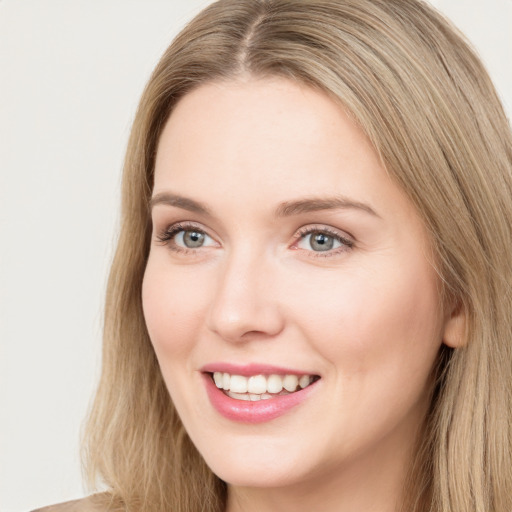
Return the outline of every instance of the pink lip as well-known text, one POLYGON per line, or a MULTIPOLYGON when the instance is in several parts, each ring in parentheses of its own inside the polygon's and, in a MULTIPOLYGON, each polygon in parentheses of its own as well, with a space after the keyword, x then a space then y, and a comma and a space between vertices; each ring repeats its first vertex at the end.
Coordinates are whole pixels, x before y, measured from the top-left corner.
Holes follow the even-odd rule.
MULTIPOLYGON (((280 395, 270 399, 256 401, 254 402, 234 399, 228 396, 221 390, 217 388, 210 374, 211 373, 202 373, 208 396, 212 405, 221 415, 230 420, 239 422, 255 424, 269 421, 281 416, 288 412, 288 411, 304 402, 314 390, 318 381, 314 382, 307 387, 299 391, 286 395, 280 395)), ((215 365, 215 371, 225 371, 229 373, 240 375, 269 374, 300 374, 296 372, 284 371, 280 371, 275 367, 264 369, 261 365, 257 365, 258 368, 256 372, 245 369, 244 373, 240 372, 240 367, 236 371, 220 370, 220 365, 215 365)), ((223 364, 222 368, 227 368, 223 364)))
POLYGON ((306 371, 299 371, 282 367, 272 366, 274 365, 258 364, 254 364, 238 365, 220 362, 218 363, 210 363, 201 368, 201 371, 210 373, 219 372, 224 372, 233 375, 249 376, 254 375, 269 375, 273 374, 286 375, 312 375, 313 373, 306 371))

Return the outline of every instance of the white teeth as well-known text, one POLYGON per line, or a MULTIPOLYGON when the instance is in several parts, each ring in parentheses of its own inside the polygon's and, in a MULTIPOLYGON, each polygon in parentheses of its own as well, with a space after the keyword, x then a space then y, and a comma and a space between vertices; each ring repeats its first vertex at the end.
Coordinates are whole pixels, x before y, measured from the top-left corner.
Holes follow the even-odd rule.
POLYGON ((237 393, 247 393, 248 389, 248 381, 246 377, 237 375, 232 375, 230 381, 229 389, 234 392, 237 393))
POLYGON ((218 388, 222 389, 223 387, 223 374, 219 372, 215 372, 213 375, 215 384, 217 387, 218 388))
POLYGON ((213 372, 213 379, 215 384, 219 389, 223 389, 230 396, 237 399, 254 401, 272 398, 272 395, 291 393, 309 386, 313 380, 313 376, 307 375, 298 376, 293 374, 283 375, 272 374, 268 376, 262 375, 256 375, 248 377, 221 372, 213 372))
POLYGON ((281 392, 283 388, 283 379, 278 375, 270 375, 267 380, 267 390, 269 393, 273 393, 275 394, 281 392))
POLYGON ((311 382, 310 376, 306 375, 304 375, 300 377, 299 382, 299 386, 302 388, 304 388, 308 386, 311 382))
POLYGON ((261 394, 267 392, 267 379, 262 375, 257 375, 255 376, 251 376, 248 380, 248 392, 254 394, 261 394))
POLYGON ((229 390, 226 394, 230 397, 235 399, 247 401, 255 401, 264 400, 272 398, 272 395, 266 393, 262 394, 253 394, 245 393, 241 394, 239 393, 235 393, 229 390))
POLYGON ((299 383, 299 378, 295 375, 286 375, 283 380, 283 386, 287 391, 291 392, 296 390, 299 383))
POLYGON ((250 395, 246 393, 238 393, 230 391, 229 390, 228 394, 230 397, 241 400, 249 401, 250 399, 250 395))

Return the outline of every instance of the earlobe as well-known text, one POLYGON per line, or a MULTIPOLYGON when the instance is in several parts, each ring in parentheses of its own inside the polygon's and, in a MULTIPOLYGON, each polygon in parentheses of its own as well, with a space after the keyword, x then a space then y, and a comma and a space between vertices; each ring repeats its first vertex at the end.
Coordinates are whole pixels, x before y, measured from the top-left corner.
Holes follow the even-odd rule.
POLYGON ((458 303, 453 308, 445 321, 443 339, 444 344, 452 348, 460 348, 466 345, 467 340, 466 325, 466 315, 465 310, 462 304, 458 303))

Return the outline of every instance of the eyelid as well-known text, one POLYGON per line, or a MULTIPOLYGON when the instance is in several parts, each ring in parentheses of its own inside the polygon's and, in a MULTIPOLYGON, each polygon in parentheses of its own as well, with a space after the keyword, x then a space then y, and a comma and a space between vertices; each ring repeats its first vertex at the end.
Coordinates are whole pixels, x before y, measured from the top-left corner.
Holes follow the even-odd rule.
POLYGON ((163 245, 168 245, 171 250, 180 253, 197 253, 199 250, 211 247, 211 245, 203 246, 196 248, 187 248, 176 244, 174 240, 177 234, 183 231, 195 231, 203 234, 212 240, 218 245, 215 237, 209 234, 208 230, 198 223, 190 221, 185 221, 183 222, 178 222, 168 225, 163 229, 157 231, 156 236, 156 240, 163 245))
POLYGON ((301 250, 311 254, 311 257, 325 257, 334 256, 349 251, 354 247, 355 243, 354 237, 345 232, 327 225, 314 224, 301 227, 296 233, 294 237, 294 241, 291 247, 292 249, 301 250), (301 240, 312 233, 322 233, 332 237, 341 243, 341 247, 325 251, 317 251, 299 248, 297 245, 301 240))
MULTIPOLYGON (((307 253, 309 257, 325 257, 334 256, 351 250, 355 243, 354 237, 346 232, 330 226, 321 224, 312 224, 301 227, 297 230, 294 235, 292 244, 289 248, 307 253), (307 236, 314 233, 322 233, 332 237, 339 242, 342 246, 323 251, 317 251, 298 247, 298 243, 307 236)), ((156 239, 158 243, 169 246, 170 250, 179 253, 197 255, 201 250, 210 248, 214 245, 220 246, 215 237, 210 234, 208 230, 202 224, 191 221, 182 221, 167 225, 156 233, 156 239), (176 235, 183 231, 196 231, 202 233, 213 241, 214 244, 192 248, 183 247, 175 242, 176 235)))

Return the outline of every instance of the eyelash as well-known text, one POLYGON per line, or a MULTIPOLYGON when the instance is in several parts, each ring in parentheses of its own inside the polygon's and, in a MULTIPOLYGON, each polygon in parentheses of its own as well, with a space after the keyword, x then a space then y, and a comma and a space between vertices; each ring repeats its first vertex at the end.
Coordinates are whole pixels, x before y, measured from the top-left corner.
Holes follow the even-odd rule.
MULTIPOLYGON (((303 249, 307 252, 313 254, 310 256, 316 258, 320 257, 323 258, 335 256, 341 253, 351 250, 354 246, 354 241, 347 237, 342 236, 340 233, 326 226, 314 225, 309 225, 298 230, 295 236, 295 240, 291 248, 299 249, 296 245, 308 235, 315 233, 325 234, 340 243, 340 247, 323 252, 303 249)), ((174 242, 174 239, 178 233, 182 232, 193 231, 209 236, 202 228, 195 224, 189 223, 178 223, 166 228, 156 236, 158 242, 163 245, 168 245, 171 250, 177 253, 197 255, 198 249, 180 247, 174 242)))
POLYGON ((337 241, 342 245, 338 248, 329 250, 324 252, 320 251, 307 250, 305 251, 313 254, 315 258, 323 258, 332 257, 351 250, 354 246, 354 241, 347 237, 342 236, 339 232, 327 226, 319 225, 309 225, 298 230, 296 240, 293 245, 297 244, 308 235, 315 233, 325 234, 337 241))
POLYGON ((174 243, 174 239, 176 235, 182 231, 193 231, 207 235, 207 233, 197 225, 189 223, 177 223, 166 228, 156 236, 158 242, 163 245, 168 245, 171 250, 178 253, 187 254, 193 254, 197 253, 197 249, 186 248, 179 246, 174 243))

